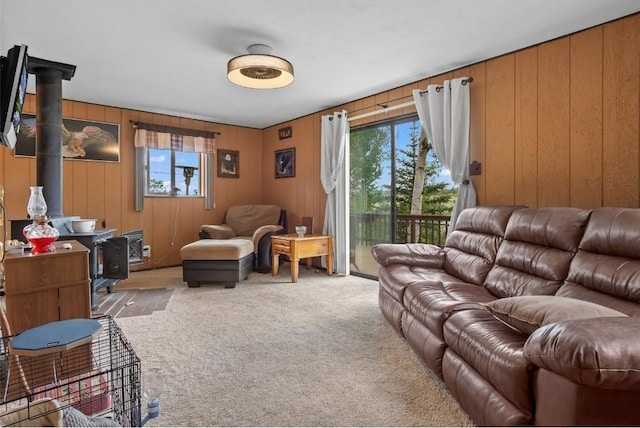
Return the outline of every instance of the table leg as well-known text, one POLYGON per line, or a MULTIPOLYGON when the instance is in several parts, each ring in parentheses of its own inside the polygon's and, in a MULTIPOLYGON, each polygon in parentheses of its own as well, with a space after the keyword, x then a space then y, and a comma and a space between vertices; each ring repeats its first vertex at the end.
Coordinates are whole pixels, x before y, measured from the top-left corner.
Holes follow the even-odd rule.
POLYGON ((274 252, 272 255, 272 274, 273 276, 277 276, 278 275, 279 265, 279 254, 278 254, 274 252))
POLYGON ((291 273, 292 283, 296 283, 298 279, 299 267, 299 259, 292 259, 291 262, 291 273))
POLYGON ((305 265, 306 263, 306 269, 309 270, 311 269, 312 265, 312 258, 310 257, 308 258, 306 258, 305 263, 306 261, 305 265))
POLYGON ((333 273, 333 254, 329 253, 326 257, 327 267, 327 271, 329 276, 331 276, 333 273))

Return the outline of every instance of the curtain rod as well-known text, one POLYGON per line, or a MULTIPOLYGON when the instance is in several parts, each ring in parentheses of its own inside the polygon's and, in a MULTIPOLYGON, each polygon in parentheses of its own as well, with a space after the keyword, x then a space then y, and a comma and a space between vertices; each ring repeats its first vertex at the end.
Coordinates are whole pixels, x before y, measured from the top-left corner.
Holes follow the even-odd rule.
POLYGON ((403 100, 409 98, 413 98, 413 95, 408 95, 406 96, 397 98, 380 103, 375 104, 371 106, 361 108, 354 110, 350 112, 351 114, 364 110, 369 109, 375 106, 378 106, 384 109, 389 108, 389 104, 394 102, 403 100))
POLYGON ((389 107, 382 106, 382 110, 378 110, 366 113, 352 117, 348 117, 347 121, 352 121, 383 113, 385 113, 402 108, 407 107, 415 105, 414 101, 411 101, 400 104, 389 107))
MULTIPOLYGON (((466 85, 467 83, 471 83, 473 82, 473 78, 471 77, 468 78, 461 81, 462 86, 463 85, 466 85)), ((445 87, 443 86, 437 86, 436 89, 437 93, 438 92, 445 87)), ((420 95, 425 94, 423 93, 428 93, 428 90, 423 90, 425 91, 420 91, 420 95)))
MULTIPOLYGON (((346 120, 351 121, 356 120, 372 116, 379 114, 385 113, 405 107, 409 107, 415 105, 415 101, 411 101, 389 107, 388 108, 388 103, 401 100, 406 98, 413 97, 413 95, 409 95, 407 96, 387 101, 388 102, 376 104, 374 105, 379 106, 383 109, 365 113, 352 117, 351 117, 346 120)), ((469 78, 462 80, 461 84, 464 85, 473 82, 473 78, 469 76, 469 78)), ((445 88, 442 86, 436 87, 436 91, 440 92, 440 89, 445 88)), ((374 106, 354 110, 354 112, 366 109, 373 107, 374 106)), ((420 95, 423 95, 424 93, 428 93, 428 89, 423 91, 420 91, 420 95)))
POLYGON ((138 129, 145 129, 145 130, 163 133, 170 133, 191 136, 196 137, 211 138, 215 138, 216 135, 221 135, 221 133, 216 131, 204 131, 184 128, 161 125, 158 125, 146 123, 143 122, 130 120, 129 122, 133 125, 133 128, 138 129))

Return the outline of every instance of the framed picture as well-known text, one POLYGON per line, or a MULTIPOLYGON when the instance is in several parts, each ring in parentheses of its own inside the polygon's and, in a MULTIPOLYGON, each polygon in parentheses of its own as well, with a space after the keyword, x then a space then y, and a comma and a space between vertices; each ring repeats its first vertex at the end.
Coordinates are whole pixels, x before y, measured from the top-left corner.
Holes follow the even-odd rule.
POLYGON ((217 149, 217 177, 234 178, 239 178, 239 151, 217 149))
POLYGON ((275 151, 275 178, 295 177, 295 148, 290 148, 286 149, 280 150, 275 151))
MULTIPOLYGON (((120 147, 119 142, 119 124, 83 120, 62 118, 62 153, 63 159, 98 161, 109 162, 119 162, 120 147)), ((31 114, 24 114, 21 119, 21 124, 14 152, 15 156, 35 157, 36 153, 36 116, 31 114)))
POLYGON ((279 138, 280 140, 290 138, 292 137, 292 128, 291 126, 287 126, 289 127, 281 128, 278 130, 279 138))

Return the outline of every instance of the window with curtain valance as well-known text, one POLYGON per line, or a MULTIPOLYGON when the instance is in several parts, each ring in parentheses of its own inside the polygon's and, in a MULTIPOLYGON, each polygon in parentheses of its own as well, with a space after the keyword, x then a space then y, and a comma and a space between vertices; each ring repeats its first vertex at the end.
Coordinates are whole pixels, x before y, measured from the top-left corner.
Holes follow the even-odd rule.
POLYGON ((213 154, 215 150, 215 137, 220 134, 216 132, 202 131, 159 125, 148 124, 140 122, 132 122, 136 130, 134 140, 135 147, 143 147, 184 152, 192 152, 209 154, 213 154))
POLYGON ((135 207, 138 211, 143 210, 144 196, 159 197, 205 197, 205 209, 211 209, 212 205, 211 177, 212 171, 212 157, 215 152, 215 138, 218 132, 201 131, 160 125, 147 124, 139 122, 132 122, 135 129, 134 141, 136 158, 135 179, 135 207))

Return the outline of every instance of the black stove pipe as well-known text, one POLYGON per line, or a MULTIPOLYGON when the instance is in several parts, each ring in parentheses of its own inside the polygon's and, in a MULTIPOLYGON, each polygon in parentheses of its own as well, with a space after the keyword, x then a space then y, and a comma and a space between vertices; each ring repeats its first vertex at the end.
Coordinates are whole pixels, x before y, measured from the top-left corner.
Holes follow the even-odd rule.
POLYGON ((43 187, 43 194, 48 207, 47 215, 51 218, 63 217, 62 174, 63 163, 62 158, 62 80, 70 80, 75 72, 75 66, 29 57, 28 62, 28 72, 36 75, 36 184, 43 187))
POLYGON ((44 69, 36 74, 36 121, 37 125, 36 152, 36 181, 38 186, 43 186, 43 193, 48 209, 47 215, 51 218, 62 217, 62 129, 62 84, 61 73, 54 69, 44 69))

